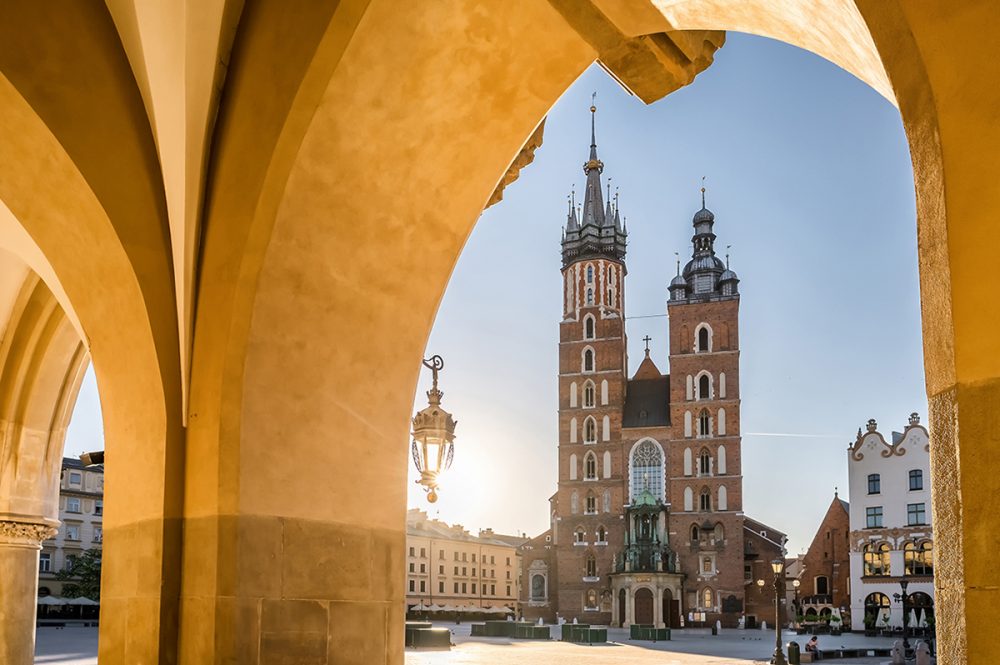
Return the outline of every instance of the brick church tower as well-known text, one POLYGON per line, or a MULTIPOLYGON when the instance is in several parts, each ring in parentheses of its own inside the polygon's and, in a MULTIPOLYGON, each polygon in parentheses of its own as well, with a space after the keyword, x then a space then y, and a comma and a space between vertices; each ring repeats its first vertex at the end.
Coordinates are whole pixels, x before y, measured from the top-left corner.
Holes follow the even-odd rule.
POLYGON ((671 418, 674 428, 668 463, 672 525, 675 545, 681 543, 681 570, 686 576, 684 607, 701 609, 708 614, 729 614, 724 620, 741 611, 745 585, 741 460, 738 320, 739 308, 738 277, 715 254, 714 214, 706 208, 702 188, 702 208, 695 214, 692 258, 670 283, 669 317, 671 418))
POLYGON ((579 617, 581 621, 606 622, 610 619, 610 595, 607 589, 607 575, 612 565, 615 546, 621 540, 622 526, 616 510, 623 504, 620 447, 621 405, 624 398, 627 366, 624 303, 626 234, 617 206, 603 200, 602 175, 604 164, 598 159, 594 123, 596 108, 592 106, 592 136, 589 159, 584 165, 586 186, 579 216, 574 200, 570 204, 562 245, 564 298, 559 350, 559 488, 554 502, 553 541, 559 578, 557 605, 563 616, 579 617))

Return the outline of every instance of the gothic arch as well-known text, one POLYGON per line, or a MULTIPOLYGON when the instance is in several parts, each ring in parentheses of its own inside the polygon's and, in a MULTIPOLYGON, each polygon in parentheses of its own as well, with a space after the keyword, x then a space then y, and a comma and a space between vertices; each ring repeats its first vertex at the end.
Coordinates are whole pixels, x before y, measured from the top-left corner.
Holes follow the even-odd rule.
POLYGON ((665 502, 666 474, 666 456, 663 448, 659 442, 650 437, 644 437, 634 443, 629 450, 628 459, 629 499, 633 498, 647 486, 653 495, 659 499, 665 502))
POLYGON ((693 348, 696 353, 709 353, 713 351, 714 335, 714 331, 711 325, 706 322, 701 322, 696 327, 694 333, 693 348))

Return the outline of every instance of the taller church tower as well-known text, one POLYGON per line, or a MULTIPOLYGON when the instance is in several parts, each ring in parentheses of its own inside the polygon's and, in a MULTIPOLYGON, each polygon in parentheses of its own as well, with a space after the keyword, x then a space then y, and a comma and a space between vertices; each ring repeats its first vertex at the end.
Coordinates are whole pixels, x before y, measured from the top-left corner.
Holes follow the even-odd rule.
POLYGON ((675 543, 686 543, 689 547, 679 547, 681 571, 686 576, 684 607, 713 616, 721 615, 724 624, 732 625, 743 609, 745 587, 740 420, 739 339, 739 279, 715 254, 714 214, 706 208, 702 188, 702 207, 693 217, 692 258, 671 282, 668 302, 671 376, 670 399, 674 438, 668 466, 670 478, 671 527, 675 543))
POLYGON ((580 210, 571 199, 562 243, 563 315, 560 325, 559 366, 559 482, 553 505, 552 535, 559 586, 551 592, 560 615, 605 624, 610 618, 611 602, 608 584, 616 547, 624 531, 617 511, 623 504, 620 451, 621 405, 624 399, 627 365, 624 302, 626 234, 616 202, 604 201, 601 177, 604 166, 597 154, 595 123, 596 107, 592 106, 592 135, 589 158, 583 166, 587 181, 580 210))

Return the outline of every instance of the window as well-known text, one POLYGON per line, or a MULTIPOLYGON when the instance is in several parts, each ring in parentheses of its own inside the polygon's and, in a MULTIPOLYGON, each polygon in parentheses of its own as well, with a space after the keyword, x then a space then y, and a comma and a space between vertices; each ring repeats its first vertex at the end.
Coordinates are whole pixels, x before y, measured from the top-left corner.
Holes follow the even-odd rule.
POLYGON ((594 279, 594 270, 593 266, 588 266, 586 270, 586 280, 588 284, 593 283, 594 279))
POLYGON ((444 565, 440 565, 439 568, 439 573, 440 575, 444 575, 445 573, 445 567, 444 565))
POLYGON ((82 486, 82 473, 74 471, 70 473, 69 481, 71 485, 78 486, 82 486))
POLYGON ((592 444, 597 442, 596 420, 589 416, 584 423, 584 444, 592 444))
POLYGON ((72 540, 76 541, 80 540, 79 527, 78 525, 66 525, 66 531, 65 538, 68 540, 72 540))
POLYGON ((583 362, 583 372, 594 372, 594 353, 592 349, 587 349, 584 351, 583 362))
POLYGON ((511 587, 512 586, 508 585, 506 587, 506 596, 508 596, 508 598, 511 594, 511 587))
POLYGON ((582 528, 578 528, 575 532, 574 537, 574 541, 578 543, 582 543, 586 542, 586 537, 585 532, 582 528))
POLYGON ((71 572, 76 562, 77 556, 73 555, 67 555, 65 561, 65 565, 64 567, 67 572, 71 572))
POLYGON ((904 552, 904 566, 906 575, 933 575, 933 546, 931 542, 927 541, 919 544, 910 542, 905 545, 904 552))
POLYGON ((711 398, 711 380, 707 374, 703 374, 698 380, 698 394, 697 398, 700 400, 706 400, 711 398))
POLYGON ((45 573, 51 572, 51 554, 47 552, 41 552, 39 560, 39 568, 40 572, 45 573))
POLYGON ((880 494, 880 474, 869 474, 868 477, 868 494, 880 494))
POLYGON ((98 516, 103 515, 103 501, 96 499, 94 507, 94 515, 98 516))
POLYGON ((703 475, 708 475, 711 471, 711 456, 707 449, 702 449, 699 458, 699 472, 703 475))
POLYGON ((706 437, 711 435, 711 420, 707 409, 703 409, 699 415, 698 422, 699 436, 706 437))
POLYGON ((584 387, 584 391, 583 404, 584 408, 593 408, 595 405, 595 387, 593 383, 588 381, 584 387))
POLYGON ((445 558, 445 551, 443 550, 439 550, 439 558, 440 560, 444 560, 445 558))
POLYGON ((472 562, 475 563, 476 561, 476 555, 474 552, 472 555, 472 562))
POLYGON ((471 592, 472 594, 476 594, 477 592, 477 587, 476 583, 472 583, 471 586, 471 592))
POLYGON ((701 326, 698 332, 697 347, 698 352, 705 352, 710 351, 710 335, 707 326, 701 326))
POLYGON ((457 594, 459 593, 459 584, 460 583, 456 582, 454 584, 454 593, 457 594))
POLYGON ((458 566, 455 566, 454 569, 454 575, 458 575, 459 574, 459 570, 458 566))
POLYGON ((907 524, 911 526, 914 525, 922 525, 926 524, 925 505, 924 503, 907 504, 907 524))
POLYGON ((597 457, 591 451, 585 458, 585 480, 597 480, 597 457))
POLYGON ((442 580, 439 583, 439 593, 444 593, 445 591, 445 584, 442 580))
POLYGON ((607 542, 606 531, 604 527, 600 526, 597 531, 597 542, 607 542))
POLYGON ((412 562, 410 562, 409 565, 409 572, 411 573, 415 572, 415 564, 412 562))
POLYGON ((921 469, 909 470, 909 487, 910 491, 923 490, 923 473, 921 469))
POLYGON ((700 511, 711 511, 711 494, 708 488, 704 488, 701 492, 700 497, 700 511))
POLYGON ((753 581, 753 575, 752 564, 744 564, 744 581, 753 581))
POLYGON ((705 588, 702 594, 702 608, 708 609, 713 607, 713 593, 711 589, 705 588))
POLYGON ((410 581, 409 579, 409 590, 411 593, 415 591, 415 581, 411 579, 410 581))
POLYGON ((889 612, 890 608, 890 600, 888 596, 882 593, 875 592, 870 594, 866 597, 864 602, 865 610, 865 615, 877 618, 889 612))
POLYGON ((883 510, 882 506, 866 507, 866 524, 867 528, 877 528, 883 526, 883 510))
POLYGON ((421 580, 420 583, 420 592, 423 593, 426 591, 425 581, 421 580))
POLYGON ((422 558, 426 558, 426 550, 425 548, 421 548, 420 551, 420 557, 422 558))
POLYGON ((426 564, 422 563, 420 565, 420 572, 422 573, 426 573, 426 564))
POLYGON ((506 560, 506 565, 508 565, 509 566, 511 562, 510 557, 507 557, 506 560))
POLYGON ((596 496, 591 491, 586 498, 586 514, 597 514, 596 503, 596 496))
POLYGON ((588 288, 586 291, 586 306, 594 306, 594 292, 593 288, 588 288))
POLYGON ((459 560, 459 554, 456 550, 456 552, 454 552, 454 560, 457 561, 459 560))
POLYGON ((690 530, 692 543, 699 541, 700 531, 698 525, 692 525, 690 530))
POLYGON ((825 576, 817 576, 814 580, 815 587, 815 591, 817 595, 829 595, 829 587, 828 578, 825 576))
POLYGON ((409 547, 409 556, 411 557, 415 556, 415 548, 413 547, 409 547))
POLYGON ((495 564, 495 557, 496 556, 492 555, 490 557, 490 565, 495 564))
POLYGON ((870 543, 864 547, 863 553, 864 559, 864 576, 890 576, 890 549, 888 543, 882 543, 878 544, 870 543))
POLYGON ((711 573, 713 570, 712 560, 711 557, 702 557, 702 573, 711 573))
POLYGON ((645 490, 649 490, 653 497, 662 501, 664 497, 664 457, 662 449, 656 441, 649 439, 645 439, 634 446, 630 455, 630 499, 634 500, 645 490))
POLYGON ((587 556, 586 563, 586 577, 597 577, 596 558, 591 554, 587 556))
POLYGON ((595 321, 594 317, 588 315, 584 320, 584 339, 590 340, 595 338, 595 321))
POLYGON ((81 500, 78 498, 72 497, 67 498, 66 508, 67 512, 74 513, 81 513, 81 500))
POLYGON ((461 582, 461 593, 465 594, 466 592, 467 594, 467 585, 464 581, 462 584, 461 582))
POLYGON ((462 561, 465 562, 469 559, 467 559, 468 554, 469 553, 462 553, 462 561))
POLYGON ((462 567, 462 576, 467 576, 467 567, 462 567))

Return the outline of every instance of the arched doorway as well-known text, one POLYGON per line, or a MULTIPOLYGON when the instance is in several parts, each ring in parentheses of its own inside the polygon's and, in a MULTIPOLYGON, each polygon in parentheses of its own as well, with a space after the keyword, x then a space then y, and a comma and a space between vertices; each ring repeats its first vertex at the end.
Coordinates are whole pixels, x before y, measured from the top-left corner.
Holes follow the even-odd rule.
POLYGON ((933 599, 929 594, 922 592, 916 592, 909 595, 908 602, 908 606, 912 611, 917 626, 923 626, 934 617, 933 599))
POLYGON ((669 628, 678 628, 680 623, 680 603, 679 599, 674 599, 671 589, 664 589, 662 597, 662 616, 664 625, 669 628))
POLYGON ((653 624, 653 594, 647 587, 636 590, 634 597, 634 619, 633 623, 645 625, 649 625, 653 624))

